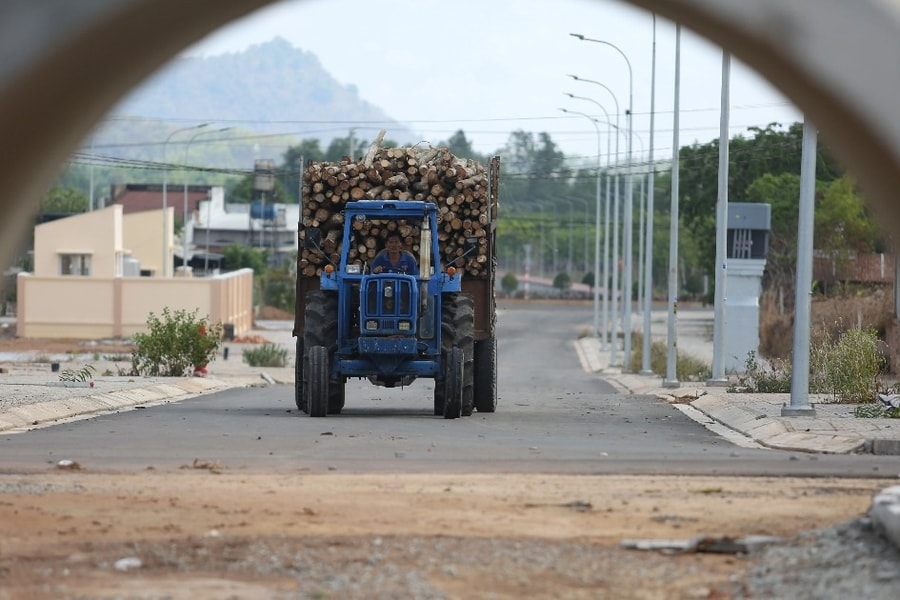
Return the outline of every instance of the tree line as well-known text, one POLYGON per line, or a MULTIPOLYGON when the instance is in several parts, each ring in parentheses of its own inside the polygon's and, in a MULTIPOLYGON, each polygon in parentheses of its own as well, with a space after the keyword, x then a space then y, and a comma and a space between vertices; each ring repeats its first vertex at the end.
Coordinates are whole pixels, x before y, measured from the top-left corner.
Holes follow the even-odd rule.
MULTIPOLYGON (((505 146, 492 153, 501 156, 500 214, 497 242, 501 270, 524 271, 525 245, 531 245, 532 274, 539 270, 554 279, 563 272, 562 281, 581 281, 592 285, 598 169, 565 155, 547 132, 512 131, 505 146)), ((729 201, 767 203, 771 206, 772 224, 764 285, 791 287, 795 269, 802 137, 802 124, 796 122, 786 127, 773 123, 761 128, 754 128, 729 140, 729 201)), ((679 275, 682 295, 699 297, 714 278, 719 140, 693 144, 679 150, 679 275)), ((834 257, 885 251, 887 242, 855 181, 821 142, 817 147, 815 249, 834 257)), ((655 164, 640 163, 634 166, 633 261, 638 264, 642 206, 648 194, 648 172, 654 171, 653 282, 658 293, 664 293, 667 284, 671 191, 671 162, 661 160, 655 164)), ((345 156, 363 157, 371 140, 347 137, 333 139, 324 150, 317 139, 307 139, 287 148, 276 168, 276 189, 267 201, 299 203, 300 175, 307 161, 336 161, 345 156)), ((81 212, 88 209, 86 164, 69 165, 42 205, 43 212, 81 212)), ((186 173, 189 183, 225 185, 228 202, 255 201, 252 169, 239 173, 202 169, 186 173)), ((454 155, 485 161, 490 156, 477 153, 462 129, 434 145, 447 146, 454 155)), ((121 182, 159 182, 160 172, 125 167, 110 174, 121 182)), ((626 164, 622 162, 600 173, 604 203, 608 177, 612 188, 618 182, 620 198, 624 198, 626 164)), ((385 147, 396 146, 396 142, 384 141, 385 147)), ((199 155, 193 162, 204 165, 199 155)), ((625 238, 620 229, 618 244, 625 238)), ((621 225, 624 206, 619 207, 621 225)))

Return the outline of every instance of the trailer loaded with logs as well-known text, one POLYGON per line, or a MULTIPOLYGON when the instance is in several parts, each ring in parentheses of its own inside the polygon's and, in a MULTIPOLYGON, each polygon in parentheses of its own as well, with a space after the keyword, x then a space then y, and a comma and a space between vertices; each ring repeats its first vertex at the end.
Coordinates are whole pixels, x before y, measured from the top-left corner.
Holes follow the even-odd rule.
POLYGON ((299 410, 317 418, 342 412, 345 402, 345 384, 351 378, 365 379, 375 385, 389 387, 408 386, 418 379, 434 379, 433 413, 448 419, 497 410, 497 343, 495 335, 496 315, 494 289, 496 268, 495 239, 498 208, 499 157, 492 157, 487 164, 455 156, 444 147, 381 148, 380 135, 365 157, 331 162, 310 162, 302 173, 295 321, 293 334, 296 338, 295 399, 299 410), (419 274, 371 268, 389 233, 399 233, 403 248, 415 257, 419 274))

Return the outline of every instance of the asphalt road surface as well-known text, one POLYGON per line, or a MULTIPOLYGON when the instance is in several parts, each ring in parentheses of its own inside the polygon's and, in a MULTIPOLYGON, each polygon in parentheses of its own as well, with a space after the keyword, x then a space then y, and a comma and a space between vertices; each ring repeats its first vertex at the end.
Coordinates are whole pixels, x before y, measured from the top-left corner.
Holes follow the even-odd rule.
POLYGON ((347 384, 347 403, 342 415, 313 419, 296 410, 292 387, 280 386, 237 389, 169 404, 150 406, 0 437, 4 466, 17 469, 41 469, 60 460, 72 460, 93 471, 145 468, 174 469, 206 460, 228 469, 363 472, 468 472, 624 474, 822 475, 884 478, 897 471, 888 464, 892 457, 815 455, 735 446, 655 397, 622 395, 600 375, 584 372, 572 341, 591 330, 591 306, 583 304, 559 305, 510 305, 499 313, 499 402, 497 412, 447 421, 432 414, 432 382, 419 380, 406 389, 385 389, 355 379, 347 384))

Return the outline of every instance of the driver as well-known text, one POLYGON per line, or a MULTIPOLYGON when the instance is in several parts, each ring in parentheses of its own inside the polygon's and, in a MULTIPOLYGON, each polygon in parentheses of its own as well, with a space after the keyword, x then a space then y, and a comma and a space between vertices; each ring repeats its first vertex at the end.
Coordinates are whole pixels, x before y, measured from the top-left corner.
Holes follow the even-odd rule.
POLYGON ((408 274, 418 276, 419 272, 416 260, 412 253, 402 249, 401 235, 394 230, 387 235, 385 248, 376 255, 372 263, 372 273, 376 274, 384 272, 395 272, 408 274))

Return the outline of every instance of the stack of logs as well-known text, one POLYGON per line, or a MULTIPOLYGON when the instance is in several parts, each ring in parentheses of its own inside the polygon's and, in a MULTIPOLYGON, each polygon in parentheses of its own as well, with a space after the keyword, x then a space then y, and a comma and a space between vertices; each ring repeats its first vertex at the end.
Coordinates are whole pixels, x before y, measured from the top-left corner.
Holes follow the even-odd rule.
MULTIPOLYGON (((456 157, 445 147, 380 148, 381 135, 361 161, 355 161, 346 157, 340 161, 310 163, 303 172, 301 189, 303 201, 299 244, 301 249, 297 274, 304 276, 318 276, 327 262, 339 264, 344 220, 342 212, 347 201, 372 200, 427 201, 438 207, 438 229, 436 233, 441 251, 440 261, 443 266, 453 264, 469 276, 484 276, 489 268, 488 253, 491 210, 488 194, 488 172, 479 162, 456 157), (319 228, 321 248, 325 251, 303 248, 307 228, 319 228), (475 241, 476 249, 463 258, 467 241, 475 241)), ((372 219, 354 223, 354 246, 348 250, 349 263, 368 263, 384 245, 384 239, 389 231, 400 229, 406 249, 418 256, 419 224, 372 219)))

